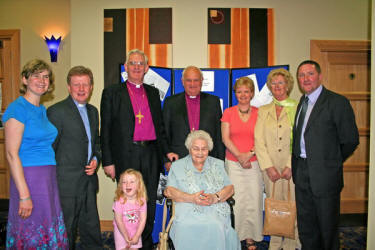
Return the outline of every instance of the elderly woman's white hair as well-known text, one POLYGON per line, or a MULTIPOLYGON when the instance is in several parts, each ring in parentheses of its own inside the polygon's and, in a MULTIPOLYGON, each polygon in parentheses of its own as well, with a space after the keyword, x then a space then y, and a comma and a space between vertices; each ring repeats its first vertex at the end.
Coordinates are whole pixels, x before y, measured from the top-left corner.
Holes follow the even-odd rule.
POLYGON ((185 141, 185 145, 188 150, 190 151, 191 148, 193 143, 196 139, 201 139, 206 141, 208 146, 208 150, 211 151, 213 148, 213 141, 210 135, 206 132, 202 130, 195 130, 190 132, 185 141))

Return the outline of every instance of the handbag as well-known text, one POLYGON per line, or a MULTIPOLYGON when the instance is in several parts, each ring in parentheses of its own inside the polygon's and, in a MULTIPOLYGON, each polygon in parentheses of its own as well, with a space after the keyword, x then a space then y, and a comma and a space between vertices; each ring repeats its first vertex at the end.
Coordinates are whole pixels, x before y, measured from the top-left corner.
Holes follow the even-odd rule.
POLYGON ((168 250, 170 249, 168 243, 169 231, 175 216, 175 210, 174 206, 175 206, 174 202, 172 200, 172 215, 166 228, 167 212, 167 200, 164 201, 163 212, 162 230, 163 231, 159 233, 159 242, 157 246, 157 250, 168 250))
POLYGON ((295 230, 296 212, 296 208, 295 201, 291 201, 290 186, 290 181, 288 181, 288 201, 274 199, 275 185, 275 181, 273 184, 272 196, 265 199, 265 215, 263 231, 263 235, 269 235, 280 236, 295 239, 295 230))

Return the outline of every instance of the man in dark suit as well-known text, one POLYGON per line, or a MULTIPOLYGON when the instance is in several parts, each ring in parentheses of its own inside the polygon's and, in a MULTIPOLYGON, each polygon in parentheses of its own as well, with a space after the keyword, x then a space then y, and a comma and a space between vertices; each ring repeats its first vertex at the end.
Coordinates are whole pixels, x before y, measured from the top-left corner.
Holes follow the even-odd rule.
POLYGON ((157 89, 143 83, 144 74, 148 71, 148 60, 146 55, 141 51, 136 49, 129 51, 124 67, 129 77, 126 82, 109 86, 103 90, 101 102, 101 141, 103 160, 103 165, 105 173, 113 179, 119 180, 120 174, 128 168, 132 168, 138 170, 142 173, 147 190, 147 194, 149 199, 147 203, 147 219, 145 228, 142 235, 143 249, 152 249, 152 239, 151 237, 154 221, 157 191, 159 179, 159 175, 162 169, 164 158, 165 157, 172 161, 178 158, 176 154, 172 153, 169 149, 166 138, 162 118, 160 97, 157 89))
POLYGON ((323 249, 330 250, 339 249, 338 229, 340 209, 340 194, 343 187, 343 163, 354 151, 359 143, 359 137, 353 110, 347 98, 328 90, 321 84, 322 76, 319 64, 313 61, 304 61, 297 68, 297 78, 301 89, 304 93, 297 108, 297 113, 293 130, 293 144, 292 171, 295 188, 299 236, 302 244, 302 249, 323 249))
MULTIPOLYGON (((185 90, 186 91, 166 98, 163 108, 163 115, 166 133, 172 152, 177 153, 180 159, 189 153, 184 144, 187 136, 191 130, 203 130, 210 134, 214 143, 214 147, 210 154, 212 156, 224 160, 225 154, 225 148, 221 138, 221 124, 220 119, 222 115, 222 112, 219 98, 201 91, 203 78, 203 75, 200 69, 194 66, 189 66, 183 71, 182 78, 182 82, 185 90)), ((169 171, 170 163, 166 163, 167 170, 169 171)))
POLYGON ((51 106, 47 112, 49 120, 54 124, 58 131, 58 135, 53 145, 56 154, 57 170, 57 178, 61 204, 62 208, 69 241, 69 249, 75 249, 75 245, 77 230, 79 230, 80 239, 83 249, 103 249, 102 245, 99 218, 97 208, 97 204, 98 178, 96 172, 97 167, 101 158, 99 136, 99 120, 97 108, 87 103, 93 88, 93 75, 90 69, 80 66, 76 66, 70 70, 67 77, 69 96, 64 100, 51 106))

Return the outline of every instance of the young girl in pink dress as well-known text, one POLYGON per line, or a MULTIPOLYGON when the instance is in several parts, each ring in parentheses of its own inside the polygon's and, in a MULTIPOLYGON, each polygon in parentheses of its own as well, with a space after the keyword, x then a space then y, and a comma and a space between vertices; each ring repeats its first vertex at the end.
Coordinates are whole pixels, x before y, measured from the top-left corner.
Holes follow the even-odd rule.
POLYGON ((114 237, 116 250, 129 249, 137 249, 142 248, 142 242, 141 235, 144 229, 147 215, 147 197, 146 190, 142 176, 140 172, 133 169, 128 169, 121 174, 117 189, 113 206, 114 216, 114 237))

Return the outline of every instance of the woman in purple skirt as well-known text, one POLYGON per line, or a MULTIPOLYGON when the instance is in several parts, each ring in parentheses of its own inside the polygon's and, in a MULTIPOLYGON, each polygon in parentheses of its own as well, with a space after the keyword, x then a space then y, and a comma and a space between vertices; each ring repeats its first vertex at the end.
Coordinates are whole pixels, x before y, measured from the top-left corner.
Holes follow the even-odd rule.
POLYGON ((7 231, 6 249, 68 249, 68 242, 59 199, 56 179, 55 156, 52 146, 58 131, 47 119, 45 107, 39 103, 41 96, 50 91, 53 84, 53 74, 49 65, 41 60, 36 59, 28 62, 23 68, 21 75, 23 84, 20 91, 22 95, 9 105, 3 116, 3 122, 5 130, 5 138, 6 156, 9 164, 11 176, 10 187, 10 200, 7 231))

